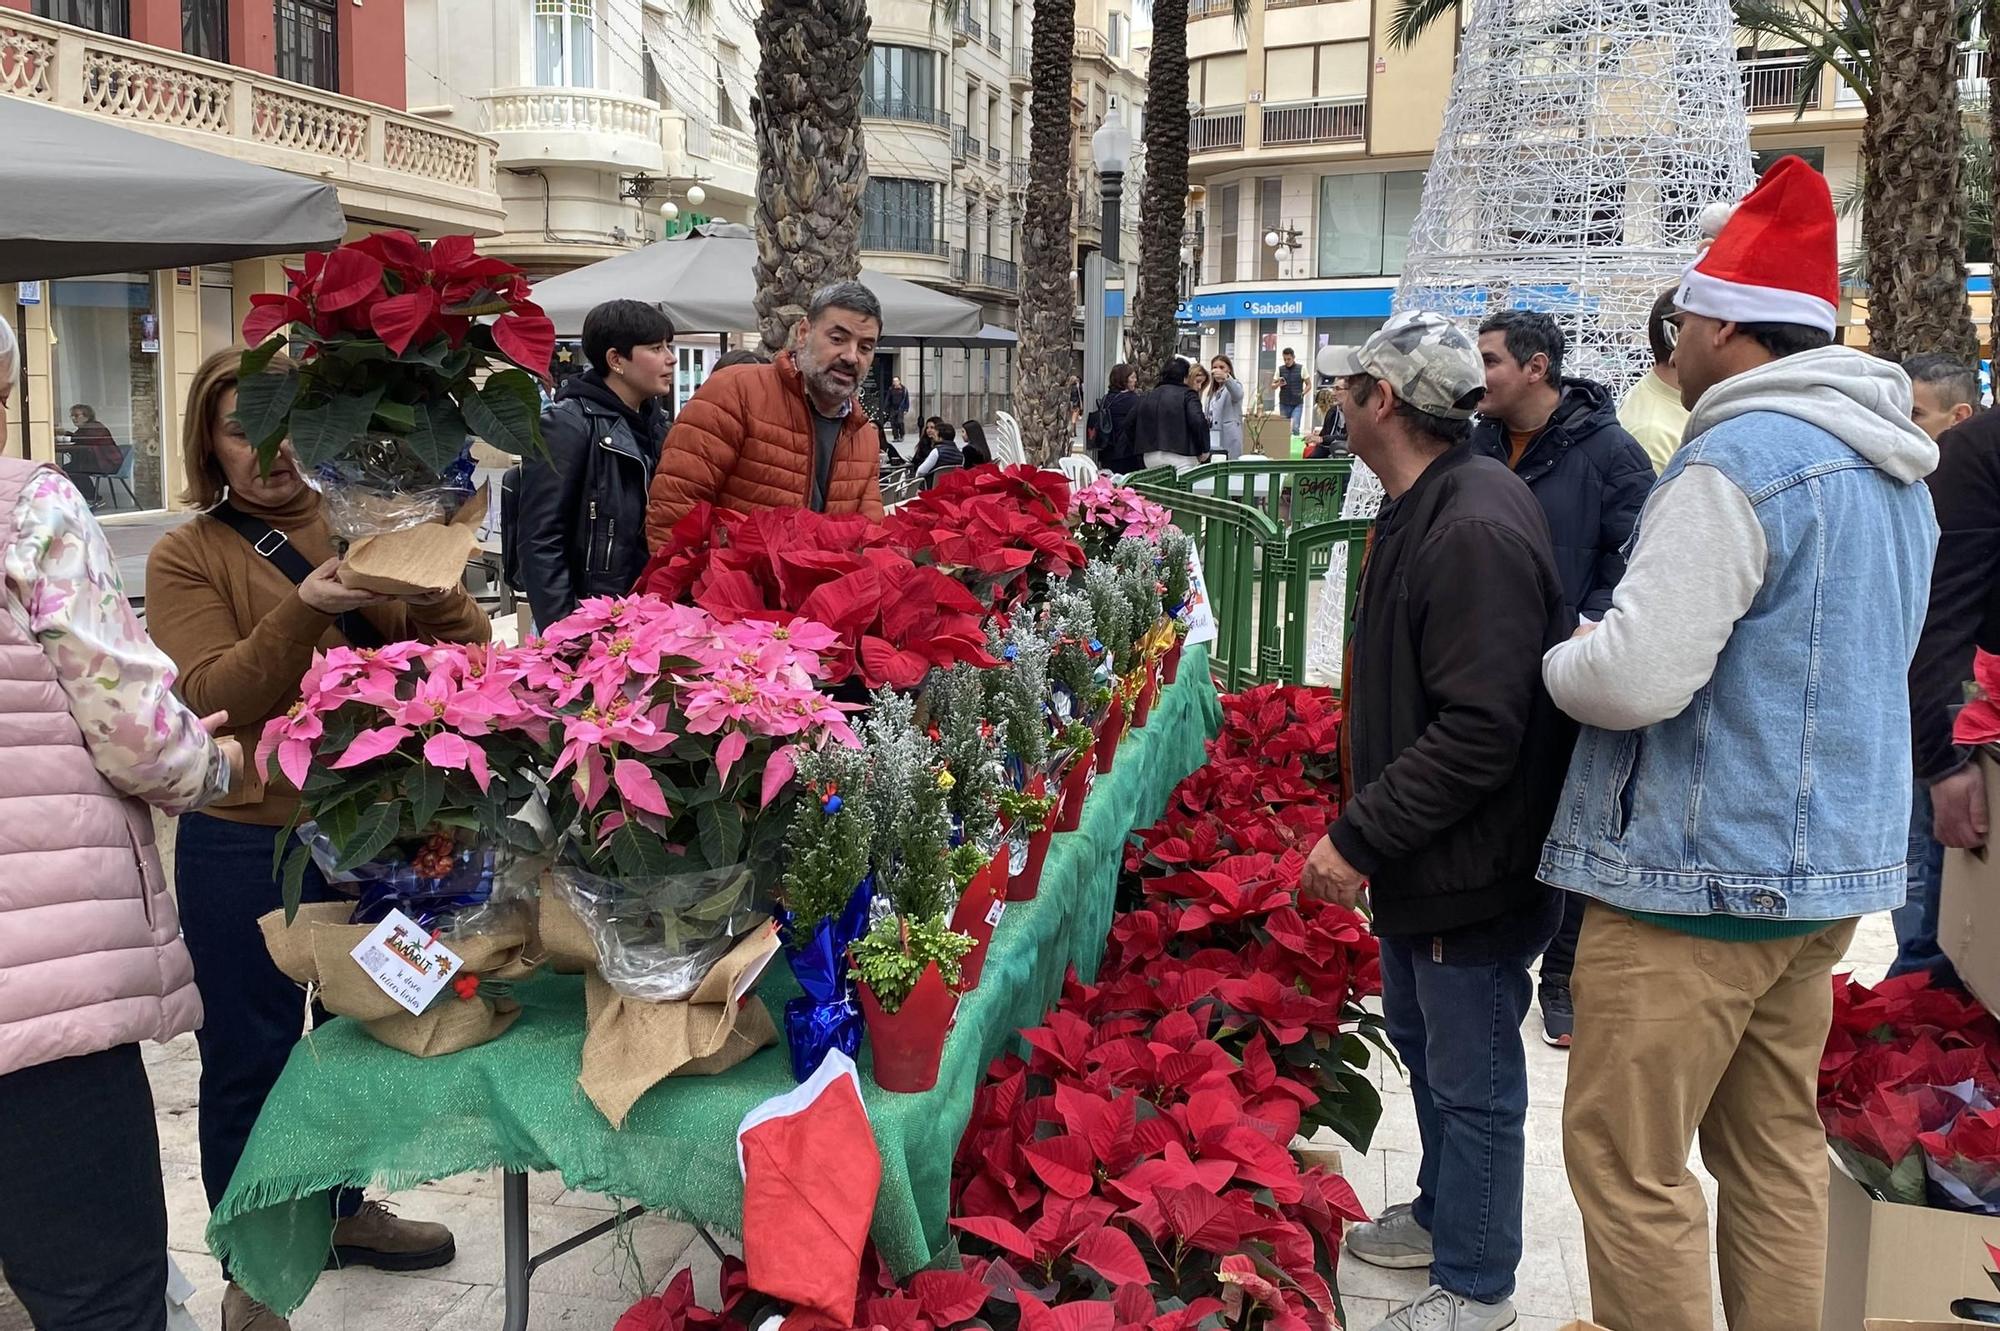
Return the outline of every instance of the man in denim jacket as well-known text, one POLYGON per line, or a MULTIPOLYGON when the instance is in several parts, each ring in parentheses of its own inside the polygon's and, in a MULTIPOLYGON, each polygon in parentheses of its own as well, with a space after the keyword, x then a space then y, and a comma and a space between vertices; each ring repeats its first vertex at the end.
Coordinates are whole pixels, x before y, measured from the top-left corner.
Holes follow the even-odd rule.
POLYGON ((1686 1159, 1696 1135, 1721 1192, 1716 1252, 1731 1331, 1792 1331, 1820 1324, 1827 1176, 1815 1081, 1831 1015, 1829 976, 1863 915, 1903 901, 1910 761, 1905 674, 1922 627, 1937 527, 1923 478, 1937 463, 1937 447, 1909 420, 1909 381, 1896 365, 1832 345, 1838 284, 1835 218, 1825 180, 1799 158, 1777 162, 1685 277, 1677 295, 1675 361, 1692 415, 1681 447, 1643 511, 1610 612, 1546 654, 1543 676, 1556 703, 1584 724, 1540 867, 1545 881, 1591 898, 1575 968, 1576 1026, 1564 1119, 1567 1171, 1583 1217, 1595 1320, 1614 1331, 1711 1331, 1707 1207, 1686 1159))

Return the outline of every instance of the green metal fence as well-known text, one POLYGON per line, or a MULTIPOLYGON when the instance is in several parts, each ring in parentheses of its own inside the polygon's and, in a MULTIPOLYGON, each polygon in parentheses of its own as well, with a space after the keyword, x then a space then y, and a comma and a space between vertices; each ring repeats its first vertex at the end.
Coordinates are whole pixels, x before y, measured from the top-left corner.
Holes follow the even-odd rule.
POLYGON ((1148 469, 1127 479, 1134 489, 1172 511, 1175 522, 1195 540, 1220 636, 1211 660, 1224 689, 1235 690, 1260 682, 1304 683, 1312 612, 1312 582, 1326 579, 1333 549, 1347 548, 1345 579, 1324 584, 1320 595, 1340 595, 1343 623, 1350 621, 1370 521, 1338 518, 1351 465, 1347 460, 1234 462, 1211 464, 1176 474, 1171 468, 1148 469))

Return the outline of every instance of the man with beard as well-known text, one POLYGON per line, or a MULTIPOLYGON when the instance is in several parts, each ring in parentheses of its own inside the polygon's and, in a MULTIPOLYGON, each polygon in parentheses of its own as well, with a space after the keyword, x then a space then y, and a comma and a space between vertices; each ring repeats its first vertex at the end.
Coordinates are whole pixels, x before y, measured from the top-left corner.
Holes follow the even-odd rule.
POLYGON ((849 281, 821 288, 795 330, 791 346, 768 365, 738 365, 711 375, 684 407, 670 433, 651 487, 646 527, 650 547, 658 551, 682 516, 703 502, 742 512, 781 507, 808 507, 818 512, 881 515, 878 437, 856 397, 861 375, 870 364, 883 327, 879 301, 864 285, 849 281))

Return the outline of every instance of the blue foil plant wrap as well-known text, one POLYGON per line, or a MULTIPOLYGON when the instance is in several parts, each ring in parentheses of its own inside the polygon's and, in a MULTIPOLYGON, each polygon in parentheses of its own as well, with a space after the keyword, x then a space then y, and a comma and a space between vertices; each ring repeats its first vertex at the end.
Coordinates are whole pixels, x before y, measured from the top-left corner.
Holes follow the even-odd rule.
POLYGON ((813 1074, 829 1049, 837 1048, 850 1057, 857 1053, 863 1032, 863 1020, 855 999, 855 987, 847 977, 847 950, 868 928, 870 906, 875 892, 872 873, 858 885, 840 915, 821 921, 807 937, 799 938, 794 914, 781 908, 775 912, 783 948, 804 995, 789 1000, 785 1009, 785 1031, 795 1080, 803 1082, 813 1074))
POLYGON ((407 859, 390 855, 346 871, 335 870, 337 854, 312 820, 297 827, 296 837, 307 846, 325 880, 359 899, 348 923, 376 924, 397 908, 425 929, 438 929, 450 924, 455 913, 488 903, 492 899, 497 873, 497 855, 494 847, 475 845, 456 848, 449 872, 434 878, 418 874, 407 859))

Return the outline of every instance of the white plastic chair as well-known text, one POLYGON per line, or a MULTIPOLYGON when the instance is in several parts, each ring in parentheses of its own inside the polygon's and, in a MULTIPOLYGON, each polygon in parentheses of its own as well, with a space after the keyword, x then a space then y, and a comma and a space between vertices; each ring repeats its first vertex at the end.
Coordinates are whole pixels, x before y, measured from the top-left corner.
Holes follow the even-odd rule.
POLYGON ((1056 466, 1069 480, 1074 488, 1087 487, 1099 478, 1100 472, 1099 465, 1086 454, 1072 453, 1058 459, 1056 466))
POLYGON ((1003 466, 1023 464, 1026 459, 1019 422, 1010 412, 997 412, 995 429, 989 439, 995 462, 1003 466))

